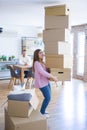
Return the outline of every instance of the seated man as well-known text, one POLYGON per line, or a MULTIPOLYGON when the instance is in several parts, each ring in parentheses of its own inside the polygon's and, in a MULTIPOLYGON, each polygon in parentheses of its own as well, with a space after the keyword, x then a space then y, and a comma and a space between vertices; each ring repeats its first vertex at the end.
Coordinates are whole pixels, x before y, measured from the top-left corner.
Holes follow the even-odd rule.
MULTIPOLYGON (((31 59, 30 60, 29 56, 26 55, 26 50, 24 50, 23 49, 22 54, 19 59, 19 64, 23 65, 28 66, 31 68, 32 66, 31 59)), ((25 76, 23 77, 25 78, 30 77, 28 76, 33 77, 32 70, 33 69, 29 69, 31 70, 24 71, 25 76)))

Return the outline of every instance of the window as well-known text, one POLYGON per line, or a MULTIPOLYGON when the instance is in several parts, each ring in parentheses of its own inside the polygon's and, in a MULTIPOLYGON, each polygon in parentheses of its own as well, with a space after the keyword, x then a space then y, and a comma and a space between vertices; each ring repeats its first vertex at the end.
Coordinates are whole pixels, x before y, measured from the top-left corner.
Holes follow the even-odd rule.
POLYGON ((84 72, 84 62, 85 48, 85 33, 83 32, 79 32, 78 35, 78 43, 77 47, 78 45, 77 50, 77 75, 83 76, 84 72))

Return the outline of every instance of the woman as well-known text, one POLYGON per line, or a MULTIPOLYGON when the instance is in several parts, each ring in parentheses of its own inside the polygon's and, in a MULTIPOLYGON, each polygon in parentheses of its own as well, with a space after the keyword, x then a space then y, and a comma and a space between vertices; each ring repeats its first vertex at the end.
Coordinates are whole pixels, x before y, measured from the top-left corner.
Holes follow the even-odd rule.
POLYGON ((56 83, 58 81, 57 77, 54 76, 46 71, 46 67, 43 61, 43 57, 44 57, 43 53, 40 49, 36 49, 38 50, 35 50, 33 60, 33 68, 34 72, 35 84, 34 83, 35 87, 35 88, 39 88, 42 93, 44 97, 44 99, 42 103, 42 105, 40 111, 42 114, 47 114, 46 111, 46 109, 50 101, 51 97, 51 89, 49 81, 49 78, 52 78, 56 83))

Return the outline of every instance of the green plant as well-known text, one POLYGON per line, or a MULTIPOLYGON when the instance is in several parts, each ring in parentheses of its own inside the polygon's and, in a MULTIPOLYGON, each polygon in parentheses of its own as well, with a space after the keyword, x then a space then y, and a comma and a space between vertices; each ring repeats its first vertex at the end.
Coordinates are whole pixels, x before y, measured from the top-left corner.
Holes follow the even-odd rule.
POLYGON ((3 62, 4 61, 8 60, 6 59, 8 58, 4 55, 2 55, 3 62))
POLYGON ((8 59, 10 62, 12 59, 12 57, 10 55, 8 59))
POLYGON ((14 55, 11 56, 13 60, 15 57, 14 55))

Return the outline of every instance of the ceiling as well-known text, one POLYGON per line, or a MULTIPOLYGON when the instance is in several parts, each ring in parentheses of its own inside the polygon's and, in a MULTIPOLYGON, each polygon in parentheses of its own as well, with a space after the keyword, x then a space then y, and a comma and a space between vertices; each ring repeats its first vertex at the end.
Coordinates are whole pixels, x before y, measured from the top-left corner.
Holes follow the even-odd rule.
POLYGON ((8 3, 13 4, 13 3, 17 4, 15 3, 20 4, 18 3, 22 4, 21 3, 33 4, 31 3, 36 4, 49 4, 58 3, 62 1, 67 1, 65 0, 0 0, 0 3, 4 4, 2 3, 6 4, 10 4, 8 3))
POLYGON ((47 3, 54 2, 52 3, 56 2, 61 1, 63 0, 0 0, 0 2, 24 2, 35 3, 39 2, 37 3, 45 3, 43 2, 47 3))

